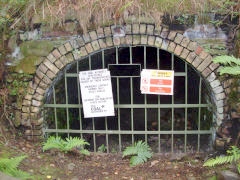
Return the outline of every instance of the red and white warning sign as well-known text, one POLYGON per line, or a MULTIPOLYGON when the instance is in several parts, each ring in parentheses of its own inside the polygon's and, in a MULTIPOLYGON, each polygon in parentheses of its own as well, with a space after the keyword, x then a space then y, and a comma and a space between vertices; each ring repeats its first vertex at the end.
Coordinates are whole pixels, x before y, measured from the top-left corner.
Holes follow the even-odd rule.
POLYGON ((174 71, 170 70, 159 70, 143 69, 141 73, 141 83, 140 87, 142 95, 143 94, 150 94, 169 95, 173 95, 174 75, 174 71))

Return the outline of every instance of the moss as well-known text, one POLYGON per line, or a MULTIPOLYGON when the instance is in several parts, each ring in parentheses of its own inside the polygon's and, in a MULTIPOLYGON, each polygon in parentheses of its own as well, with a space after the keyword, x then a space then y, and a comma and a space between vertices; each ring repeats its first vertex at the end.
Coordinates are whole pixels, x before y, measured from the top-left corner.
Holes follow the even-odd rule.
POLYGON ((39 59, 39 57, 35 56, 29 56, 24 58, 15 66, 13 71, 18 73, 33 74, 35 73, 36 69, 36 65, 39 59))

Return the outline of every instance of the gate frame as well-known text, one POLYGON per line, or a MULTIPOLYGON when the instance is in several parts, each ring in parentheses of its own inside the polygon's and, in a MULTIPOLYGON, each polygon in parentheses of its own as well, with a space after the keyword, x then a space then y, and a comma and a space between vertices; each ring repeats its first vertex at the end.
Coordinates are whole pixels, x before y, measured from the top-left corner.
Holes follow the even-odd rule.
POLYGON ((212 62, 212 56, 208 53, 196 42, 192 41, 178 32, 169 30, 169 29, 163 26, 156 26, 153 24, 137 23, 139 24, 128 24, 122 27, 121 26, 111 25, 106 27, 102 27, 84 34, 68 41, 59 47, 52 50, 49 54, 40 64, 37 69, 33 79, 29 84, 26 94, 23 100, 21 112, 21 124, 30 128, 25 130, 25 135, 29 138, 42 135, 43 115, 42 108, 44 101, 44 99, 51 85, 66 66, 74 61, 84 58, 102 49, 106 49, 116 47, 147 45, 161 49, 180 57, 180 59, 185 60, 195 68, 210 86, 212 101, 217 109, 214 111, 217 126, 219 126, 227 115, 225 108, 226 104, 226 96, 228 88, 228 82, 221 80, 217 75, 219 65, 212 62))

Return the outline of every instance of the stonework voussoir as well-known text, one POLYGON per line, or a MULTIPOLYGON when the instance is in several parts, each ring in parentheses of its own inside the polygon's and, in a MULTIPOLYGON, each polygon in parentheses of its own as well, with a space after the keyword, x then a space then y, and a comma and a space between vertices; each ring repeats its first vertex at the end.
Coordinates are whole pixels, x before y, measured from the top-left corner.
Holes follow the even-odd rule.
POLYGON ((148 24, 147 27, 147 34, 149 35, 153 35, 154 33, 154 25, 148 24))
POLYGON ((64 45, 60 45, 62 46, 58 47, 58 51, 62 54, 60 55, 64 55, 68 52, 67 51, 64 45))
POLYGON ((96 31, 90 31, 89 34, 92 41, 94 41, 98 39, 98 37, 96 31))
POLYGON ((86 50, 88 54, 92 53, 94 51, 92 46, 91 43, 87 43, 85 46, 86 50))
POLYGON ((32 101, 32 105, 36 107, 40 107, 42 104, 42 102, 40 101, 38 101, 34 99, 32 101))
POLYGON ((97 34, 98 38, 103 38, 105 36, 104 33, 104 29, 99 27, 97 30, 97 34))
POLYGON ((174 52, 176 45, 176 43, 172 42, 171 41, 167 49, 169 52, 174 52))
MULTIPOLYGON (((70 42, 66 42, 64 45, 65 49, 66 49, 67 53, 72 51, 74 49, 70 42)), ((66 53, 65 52, 65 54, 66 54, 66 53)))
POLYGON ((174 55, 175 54, 178 56, 180 56, 181 52, 182 54, 183 48, 183 47, 179 45, 177 45, 174 51, 174 55))
POLYGON ((166 39, 167 38, 169 33, 169 29, 165 28, 163 28, 161 32, 160 36, 162 39, 166 39))
MULTIPOLYGON (((72 39, 71 41, 70 39, 70 42, 72 49, 78 49, 80 47, 76 39, 72 39)), ((65 46, 68 51, 70 52, 71 51, 70 49, 69 51, 67 46, 65 46)))
POLYGON ((54 63, 56 59, 52 53, 50 53, 47 57, 47 59, 51 61, 53 63, 54 63))
POLYGON ((141 44, 146 45, 147 44, 148 36, 146 35, 141 35, 141 44))
POLYGON ((189 39, 185 37, 184 37, 181 42, 181 46, 185 47, 186 49, 189 44, 190 42, 190 39, 189 39))
POLYGON ((111 37, 107 37, 106 39, 106 43, 107 47, 113 47, 113 38, 111 37))
POLYGON ((181 58, 186 59, 190 52, 187 48, 183 48, 183 49, 180 55, 181 58))
POLYGON ((85 45, 85 42, 83 38, 81 37, 79 37, 75 40, 78 42, 80 48, 81 47, 85 45))
POLYGON ((104 31, 105 37, 111 36, 110 37, 112 36, 112 32, 110 27, 104 27, 104 31))
POLYGON ((174 41, 176 44, 180 44, 182 40, 184 37, 182 34, 178 33, 177 33, 175 38, 174 41))
POLYGON ((135 34, 139 34, 140 31, 139 24, 133 24, 132 27, 132 33, 135 34))
POLYGON ((133 35, 133 45, 139 45, 141 41, 141 35, 133 35))
POLYGON ((85 44, 90 42, 91 41, 90 37, 88 33, 85 33, 85 35, 84 33, 82 37, 85 43, 85 44))
POLYGON ((162 38, 158 37, 156 37, 155 44, 156 47, 160 48, 162 44, 162 38))
POLYGON ((167 38, 170 40, 174 41, 174 40, 176 36, 177 32, 173 31, 170 31, 167 38))
POLYGON ((198 46, 197 42, 191 41, 189 42, 191 43, 189 43, 187 48, 191 51, 195 51, 195 50, 198 46))
POLYGON ((45 66, 49 68, 53 73, 57 74, 59 71, 59 69, 53 64, 49 61, 45 61, 43 62, 45 66))
POLYGON ((147 27, 146 24, 140 24, 140 29, 139 30, 140 34, 146 34, 147 27))
POLYGON ((92 42, 92 46, 95 52, 96 51, 100 49, 100 47, 97 40, 96 40, 92 42))
POLYGON ((148 36, 148 45, 153 46, 154 46, 155 42, 155 36, 148 36))
POLYGON ((54 49, 52 52, 53 56, 57 59, 61 57, 62 56, 58 49, 54 49))

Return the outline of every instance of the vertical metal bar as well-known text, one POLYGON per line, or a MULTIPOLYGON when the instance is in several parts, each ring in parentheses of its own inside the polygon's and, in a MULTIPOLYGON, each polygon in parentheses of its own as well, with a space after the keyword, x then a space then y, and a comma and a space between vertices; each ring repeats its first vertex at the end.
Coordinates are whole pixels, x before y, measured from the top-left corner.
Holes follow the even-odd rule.
MULTIPOLYGON (((157 69, 160 69, 160 56, 159 52, 160 54, 160 49, 158 48, 156 48, 157 52, 157 69)), ((158 118, 157 116, 158 120, 158 129, 160 132, 161 122, 161 112, 159 107, 158 110, 158 118)), ((161 136, 162 135, 158 134, 158 151, 160 154, 161 150, 161 136)), ((158 104, 160 104, 160 95, 158 95, 158 104)))
MULTIPOLYGON (((174 108, 170 108, 172 109, 171 119, 172 117, 172 125, 171 123, 172 128, 171 141, 171 151, 173 154, 174 140, 174 134, 173 136, 174 132, 173 134, 174 128, 174 108)), ((174 55, 175 54, 171 53, 171 69, 174 70, 174 55)), ((172 106, 174 103, 174 93, 172 96, 172 106)))
MULTIPOLYGON (((78 89, 78 100, 79 104, 81 104, 81 100, 80 85, 79 76, 77 76, 77 80, 78 86, 77 85, 78 89)), ((78 108, 79 112, 79 129, 82 130, 82 112, 80 107, 78 108)), ((79 61, 77 61, 77 73, 79 73, 79 68, 78 70, 79 65, 79 61)), ((83 138, 83 134, 81 132, 80 137, 83 138)))
MULTIPOLYGON (((147 129, 147 107, 146 109, 147 105, 147 97, 148 96, 144 95, 144 100, 145 106, 144 110, 145 114, 144 118, 145 126, 145 142, 147 142, 147 131, 146 133, 147 129)), ((146 46, 142 46, 144 47, 144 68, 148 67, 145 65, 147 64, 146 61, 147 61, 146 56, 147 58, 146 51, 146 46)))
MULTIPOLYGON (((68 92, 67 87, 68 89, 67 82, 66 71, 65 69, 64 74, 65 86, 65 90, 66 104, 68 107, 68 92)), ((67 134, 69 138, 69 109, 67 106, 66 110, 67 114, 67 127, 68 133, 67 134)))
POLYGON ((94 131, 95 131, 95 120, 96 119, 92 118, 92 124, 93 134, 93 138, 94 152, 98 151, 97 150, 96 143, 96 135, 94 131))
MULTIPOLYGON (((184 117, 185 121, 184 119, 185 123, 185 125, 184 132, 185 130, 184 135, 184 152, 185 152, 188 150, 186 149, 187 145, 187 132, 188 118, 188 114, 186 106, 184 109, 185 109, 185 119, 184 117)), ((187 74, 188 70, 188 67, 186 62, 184 60, 185 66, 185 104, 189 103, 187 102, 188 96, 188 72, 187 74)))
MULTIPOLYGON (((132 133, 131 137, 132 139, 132 145, 134 142, 134 137, 133 133, 134 129, 134 110, 131 105, 130 111, 131 115, 131 127, 132 133)), ((133 80, 131 76, 130 78, 130 104, 132 105, 133 103, 133 80)), ((129 50, 129 57, 130 55, 129 63, 132 64, 132 48, 130 45, 129 50)))
MULTIPOLYGON (((58 122, 57 117, 57 111, 55 106, 54 109, 54 116, 55 124, 55 128, 58 129, 58 123, 57 120, 58 122)), ((55 86, 53 86, 53 95, 54 105, 56 105, 56 97, 55 94, 56 96, 55 91, 55 86)), ((58 136, 58 132, 56 132, 56 136, 58 136)))
MULTIPOLYGON (((200 75, 199 82, 199 106, 201 103, 201 99, 202 95, 201 97, 202 89, 202 79, 200 75)), ((200 129, 201 123, 200 124, 201 120, 200 122, 201 114, 201 107, 199 107, 198 110, 198 130, 200 133, 200 129)), ((197 150, 199 153, 200 147, 200 134, 199 132, 198 135, 198 141, 197 150)))

